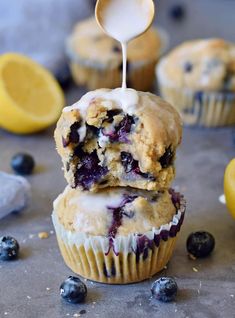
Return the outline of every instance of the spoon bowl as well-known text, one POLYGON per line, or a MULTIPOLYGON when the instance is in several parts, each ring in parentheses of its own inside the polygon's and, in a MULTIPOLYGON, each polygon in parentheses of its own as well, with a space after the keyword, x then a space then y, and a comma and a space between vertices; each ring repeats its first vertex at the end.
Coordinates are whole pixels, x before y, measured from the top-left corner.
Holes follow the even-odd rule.
POLYGON ((153 21, 155 12, 155 8, 153 0, 97 0, 95 12, 96 19, 99 25, 104 31, 106 33, 117 40, 121 42, 127 42, 144 33, 148 30, 151 25, 153 21))

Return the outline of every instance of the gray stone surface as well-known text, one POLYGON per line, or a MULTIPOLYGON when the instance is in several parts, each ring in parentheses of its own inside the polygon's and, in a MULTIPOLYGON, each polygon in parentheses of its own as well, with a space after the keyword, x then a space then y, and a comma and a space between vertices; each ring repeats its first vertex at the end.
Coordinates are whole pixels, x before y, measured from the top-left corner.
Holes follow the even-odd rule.
MULTIPOLYGON (((28 178, 32 186, 32 202, 29 208, 21 214, 14 214, 0 221, 0 235, 9 234, 17 238, 21 246, 21 259, 11 263, 0 263, 0 318, 8 317, 21 318, 59 318, 74 317, 84 308, 87 313, 81 317, 94 318, 124 317, 129 318, 144 317, 211 318, 220 317, 235 318, 235 222, 227 212, 225 207, 219 203, 218 198, 223 190, 223 173, 226 165, 235 155, 235 146, 232 142, 232 133, 234 128, 211 130, 185 129, 183 143, 178 155, 176 186, 185 194, 188 203, 187 214, 174 255, 167 269, 162 274, 175 276, 180 289, 177 301, 171 304, 163 304, 150 299, 150 287, 152 280, 127 286, 111 286, 87 282, 89 292, 86 305, 69 305, 60 300, 59 285, 71 272, 65 265, 60 255, 54 233, 47 240, 40 240, 37 235, 42 231, 53 231, 50 215, 53 201, 66 184, 62 174, 60 158, 56 155, 52 129, 37 135, 25 137, 12 135, 0 130, 0 169, 11 173, 10 160, 13 154, 23 150, 33 154, 37 162, 37 168, 34 175, 28 178), (216 249, 212 256, 203 260, 192 261, 187 258, 185 247, 186 238, 189 232, 203 228, 213 233, 216 239, 216 249)), ((55 64, 63 57, 63 43, 73 23, 90 12, 90 0, 14 0, 8 1, 0 0, 0 53, 14 50, 28 54, 53 69, 55 64)), ((158 0, 157 5, 157 22, 171 34, 171 46, 195 37, 222 36, 230 40, 235 40, 234 25, 235 1, 217 0, 181 0, 187 6, 187 18, 181 23, 172 22, 168 16, 168 9, 175 0, 158 0)), ((81 95, 81 91, 75 88, 69 92, 68 104, 72 103, 81 95)))
MULTIPOLYGON (((196 318, 213 317, 235 317, 235 220, 232 220, 225 207, 219 203, 218 198, 223 190, 223 174, 225 166, 235 154, 235 146, 232 141, 233 128, 208 130, 204 129, 185 129, 183 143, 178 155, 176 187, 186 195, 188 208, 185 222, 179 237, 178 243, 173 257, 167 269, 162 274, 176 277, 179 287, 179 294, 176 302, 169 304, 164 304, 150 299, 150 289, 151 283, 157 276, 148 281, 127 286, 114 286, 104 285, 87 281, 88 291, 88 298, 86 304, 80 305, 69 305, 60 300, 59 287, 61 282, 72 273, 65 265, 58 249, 55 234, 51 233, 48 239, 42 240, 38 238, 38 233, 42 231, 53 231, 51 219, 52 202, 63 189, 66 184, 62 174, 60 160, 56 152, 53 137, 53 129, 33 136, 22 137, 12 135, 0 130, 0 169, 10 173, 10 158, 18 151, 27 151, 35 157, 37 164, 37 168, 34 175, 28 178, 32 186, 32 202, 29 208, 21 214, 11 215, 0 221, 0 235, 7 234, 14 236, 19 240, 21 247, 21 256, 18 261, 8 263, 0 262, 0 318, 5 317, 24 318, 51 318, 74 317, 84 308, 86 313, 83 317, 91 318, 98 317, 106 318, 111 317, 115 318, 122 317, 128 318, 141 317, 191 317, 196 318), (185 248, 185 242, 188 234, 192 231, 202 229, 207 230, 214 234, 216 241, 216 248, 212 256, 206 259, 193 261, 188 259, 185 248), (192 268, 198 269, 196 273, 192 268)), ((80 91, 74 88, 69 93, 68 103, 72 103, 81 95, 80 91)))

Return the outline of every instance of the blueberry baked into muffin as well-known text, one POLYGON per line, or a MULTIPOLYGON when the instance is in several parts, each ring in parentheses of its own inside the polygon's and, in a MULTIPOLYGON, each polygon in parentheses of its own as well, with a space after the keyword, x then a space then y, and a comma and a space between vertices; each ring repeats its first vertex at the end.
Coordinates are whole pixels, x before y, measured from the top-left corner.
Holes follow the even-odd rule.
POLYGON ((107 89, 94 91, 88 93, 72 106, 65 108, 58 122, 55 134, 56 145, 63 162, 65 176, 70 186, 82 190, 97 191, 103 187, 126 186, 148 190, 168 189, 175 175, 174 163, 176 150, 181 141, 182 133, 181 119, 173 107, 153 94, 140 92, 128 89, 123 98, 121 89, 111 90, 107 89))
POLYGON ((54 203, 53 220, 60 249, 66 264, 75 272, 85 277, 99 282, 120 284, 140 281, 150 277, 162 269, 170 259, 176 240, 177 235, 183 222, 185 207, 185 202, 180 194, 170 190, 155 192, 129 188, 107 188, 95 193, 73 189, 68 186, 54 203))
MULTIPOLYGON (((71 71, 75 81, 79 85, 85 85, 91 90, 104 87, 109 88, 121 87, 122 75, 122 53, 120 43, 106 35, 97 24, 95 18, 89 18, 77 24, 67 41, 66 46, 66 50, 70 63, 71 71)), ((129 43, 127 55, 128 63, 127 76, 128 86, 138 90, 147 91, 151 88, 154 80, 154 71, 156 63, 166 44, 166 37, 161 30, 161 34, 157 29, 152 27, 143 35, 129 43)))
POLYGON ((184 43, 176 48, 165 57, 161 59, 157 68, 157 77, 161 93, 164 99, 173 104, 181 113, 184 122, 189 125, 197 125, 211 127, 235 124, 235 44, 220 39, 206 39, 204 40, 196 40, 184 43))

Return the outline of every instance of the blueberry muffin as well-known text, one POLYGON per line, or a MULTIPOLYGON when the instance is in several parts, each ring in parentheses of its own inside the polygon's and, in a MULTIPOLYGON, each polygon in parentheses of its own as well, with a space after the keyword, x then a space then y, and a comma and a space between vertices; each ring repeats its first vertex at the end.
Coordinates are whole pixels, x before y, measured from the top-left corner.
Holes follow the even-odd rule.
POLYGON ((204 40, 196 40, 184 43, 176 48, 165 57, 161 59, 157 68, 157 76, 162 96, 176 107, 181 112, 184 122, 189 125, 197 125, 211 127, 235 124, 235 45, 220 39, 206 39, 204 40))
POLYGON ((167 189, 175 176, 174 162, 176 149, 181 142, 182 132, 181 120, 175 109, 155 95, 148 93, 138 92, 131 89, 124 90, 120 89, 111 90, 107 89, 100 89, 86 94, 73 106, 65 108, 57 124, 55 135, 56 144, 58 152, 62 158, 65 176, 70 186, 82 190, 98 191, 100 188, 118 186, 128 186, 148 190, 167 189))
POLYGON ((96 281, 106 283, 122 284, 141 281, 150 277, 164 268, 172 254, 176 239, 184 218, 185 204, 182 196, 172 190, 157 192, 123 188, 108 188, 95 193, 73 189, 68 186, 65 190, 54 202, 53 220, 60 249, 65 262, 74 272, 86 278, 96 281))
MULTIPOLYGON (((115 40, 107 36, 97 24, 95 18, 90 18, 77 24, 74 29, 66 44, 66 50, 70 63, 71 71, 75 81, 79 85, 85 85, 91 90, 104 87, 109 88, 121 87, 122 75, 122 53, 120 44, 115 40)), ((164 32, 159 33, 156 28, 150 28, 145 34, 130 42, 127 55, 128 61, 127 76, 128 86, 139 90, 148 91, 152 86, 154 79, 154 71, 156 63, 166 43, 164 32)))

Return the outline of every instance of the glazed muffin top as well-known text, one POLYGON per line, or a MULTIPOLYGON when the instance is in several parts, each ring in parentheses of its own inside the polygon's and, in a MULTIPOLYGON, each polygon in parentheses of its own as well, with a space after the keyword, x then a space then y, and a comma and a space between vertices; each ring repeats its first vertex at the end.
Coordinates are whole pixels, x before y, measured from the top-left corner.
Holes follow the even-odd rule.
MULTIPOLYGON (((67 42, 67 52, 69 57, 74 60, 95 67, 115 67, 122 64, 122 51, 119 42, 110 37, 107 36, 98 25, 95 18, 89 18, 77 24, 67 42)), ((155 28, 151 28, 143 35, 131 41, 128 47, 127 58, 129 62, 137 62, 154 61, 159 57, 162 43, 158 32, 155 28)))
POLYGON ((67 230, 74 232, 95 236, 104 236, 114 238, 118 235, 128 236, 130 234, 143 234, 153 229, 169 223, 178 210, 173 202, 171 194, 167 191, 160 193, 129 188, 112 188, 104 189, 97 193, 84 192, 72 189, 68 185, 65 191, 54 201, 54 210, 59 222, 67 230))
POLYGON ((206 39, 202 40, 195 40, 184 43, 176 48, 160 61, 157 70, 159 80, 162 85, 166 85, 169 87, 175 87, 196 90, 220 92, 229 91, 227 92, 235 91, 235 45, 220 39, 206 39))
POLYGON ((174 162, 176 149, 181 142, 182 134, 182 125, 180 117, 176 110, 169 104, 151 93, 138 92, 131 89, 123 90, 119 88, 114 90, 102 89, 87 93, 75 105, 65 108, 57 124, 55 135, 56 146, 64 164, 65 176, 71 187, 78 187, 84 190, 96 191, 100 188, 112 186, 129 186, 149 190, 158 190, 168 188, 174 177, 174 162))

